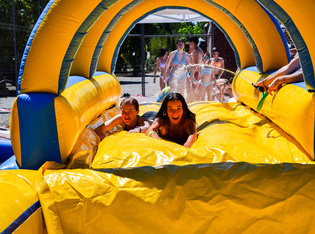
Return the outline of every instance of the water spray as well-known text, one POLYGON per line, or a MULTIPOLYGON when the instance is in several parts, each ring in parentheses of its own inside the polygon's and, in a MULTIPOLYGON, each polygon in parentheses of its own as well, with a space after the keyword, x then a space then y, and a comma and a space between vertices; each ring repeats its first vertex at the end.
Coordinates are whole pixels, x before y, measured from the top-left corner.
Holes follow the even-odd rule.
MULTIPOLYGON (((241 78, 250 84, 261 93, 261 98, 256 108, 256 111, 260 111, 261 107, 262 108, 264 101, 268 95, 269 94, 268 89, 265 93, 263 87, 258 86, 254 83, 245 78, 245 77, 238 75, 241 78)), ((197 64, 189 64, 191 65, 187 65, 186 70, 188 66, 189 67, 197 67, 195 66, 202 67, 207 67, 214 68, 228 72, 234 74, 232 75, 237 75, 236 73, 226 69, 217 67, 212 65, 206 64, 201 64, 203 65, 197 64)))

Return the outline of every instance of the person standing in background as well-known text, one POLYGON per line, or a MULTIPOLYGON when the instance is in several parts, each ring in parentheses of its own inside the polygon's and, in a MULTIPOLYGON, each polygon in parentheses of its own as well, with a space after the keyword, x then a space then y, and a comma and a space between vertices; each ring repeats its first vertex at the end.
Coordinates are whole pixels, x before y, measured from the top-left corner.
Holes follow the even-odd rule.
POLYGON ((203 61, 204 65, 201 69, 201 74, 200 91, 199 95, 200 97, 200 101, 204 101, 208 100, 209 101, 213 101, 213 93, 214 85, 216 82, 214 75, 210 66, 210 54, 207 52, 206 51, 203 57, 203 61), (207 100, 206 98, 207 95, 207 100))
POLYGON ((224 59, 221 57, 219 57, 219 51, 215 46, 212 50, 212 55, 213 57, 211 58, 210 65, 212 66, 213 72, 215 76, 216 79, 220 79, 222 75, 224 72, 224 59))
POLYGON ((154 74, 153 83, 156 83, 156 75, 158 71, 159 69, 160 71, 160 81, 159 79, 160 90, 163 90, 168 82, 169 77, 165 72, 166 60, 167 62, 168 56, 168 51, 166 48, 162 47, 160 51, 159 57, 157 57, 156 62, 155 71, 154 69, 154 74))
POLYGON ((203 57, 204 53, 202 49, 198 46, 199 41, 199 37, 193 36, 188 39, 189 41, 189 46, 191 51, 191 55, 192 63, 197 66, 193 66, 193 71, 191 75, 188 79, 187 82, 188 82, 187 87, 187 101, 190 102, 195 101, 199 101, 201 97, 200 96, 199 92, 201 79, 201 66, 198 66, 198 64, 201 65, 203 64, 203 57))
POLYGON ((166 63, 164 77, 170 70, 169 77, 169 81, 170 91, 173 92, 178 92, 185 96, 186 86, 186 81, 187 69, 186 65, 191 64, 191 58, 188 53, 184 51, 184 45, 185 47, 184 40, 182 39, 178 39, 177 44, 177 50, 171 52, 166 63))

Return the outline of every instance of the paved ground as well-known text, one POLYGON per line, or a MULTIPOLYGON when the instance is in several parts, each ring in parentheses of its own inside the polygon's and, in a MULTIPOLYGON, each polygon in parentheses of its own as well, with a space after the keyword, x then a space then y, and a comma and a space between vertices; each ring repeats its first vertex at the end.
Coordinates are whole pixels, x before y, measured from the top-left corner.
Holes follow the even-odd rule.
MULTIPOLYGON (((139 103, 155 102, 158 95, 160 91, 159 84, 157 83, 153 83, 153 73, 149 73, 145 75, 144 92, 145 95, 142 95, 142 77, 131 77, 127 74, 121 75, 117 75, 117 77, 120 82, 122 91, 122 95, 125 93, 133 97, 136 97, 139 103)), ((15 97, 8 97, 4 98, 0 98, 0 139, 10 139, 9 133, 9 129, 11 109, 14 101, 15 97)))

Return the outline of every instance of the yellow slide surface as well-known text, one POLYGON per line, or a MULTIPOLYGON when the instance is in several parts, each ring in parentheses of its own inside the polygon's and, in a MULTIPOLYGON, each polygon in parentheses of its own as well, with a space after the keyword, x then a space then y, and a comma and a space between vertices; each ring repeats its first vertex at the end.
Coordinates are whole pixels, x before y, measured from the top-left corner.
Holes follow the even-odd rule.
POLYGON ((315 184, 314 174, 315 168, 306 165, 290 164, 266 165, 259 166, 241 162, 236 163, 227 162, 215 164, 197 164, 186 166, 142 167, 108 172, 78 169, 74 170, 46 170, 43 176, 39 197, 42 205, 48 232, 53 233, 214 233, 264 233, 268 231, 292 233, 306 233, 313 229, 314 222, 313 215, 315 203, 312 196, 315 184))

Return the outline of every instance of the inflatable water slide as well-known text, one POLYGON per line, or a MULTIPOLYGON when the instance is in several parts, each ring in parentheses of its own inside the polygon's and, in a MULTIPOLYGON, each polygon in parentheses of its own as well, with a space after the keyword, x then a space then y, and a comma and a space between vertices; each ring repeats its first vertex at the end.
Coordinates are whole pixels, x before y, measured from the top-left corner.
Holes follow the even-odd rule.
MULTIPOLYGON (((11 142, 15 154, 2 163, 0 174, 1 233, 222 233, 308 233, 314 231, 315 188, 314 141, 314 98, 315 82, 313 61, 315 57, 315 31, 313 25, 315 21, 315 4, 313 0, 222 0, 51 0, 43 11, 30 36, 20 66, 18 87, 19 93, 12 107, 11 124, 11 142), (134 25, 148 15, 163 9, 190 9, 210 19, 223 31, 233 49, 239 70, 233 81, 233 93, 237 101, 228 103, 208 102, 189 103, 189 108, 195 113, 198 126, 198 139, 190 150, 174 143, 151 138, 143 134, 131 134, 116 129, 101 141, 94 132, 95 128, 118 113, 121 93, 120 85, 114 74, 119 48, 134 25), (266 97, 260 111, 256 108, 262 97, 251 84, 264 78, 290 61, 289 49, 279 22, 287 29, 299 54, 305 82, 287 84, 275 95, 266 97)), ((140 107, 141 114, 160 109, 160 103, 148 103, 140 107)))

